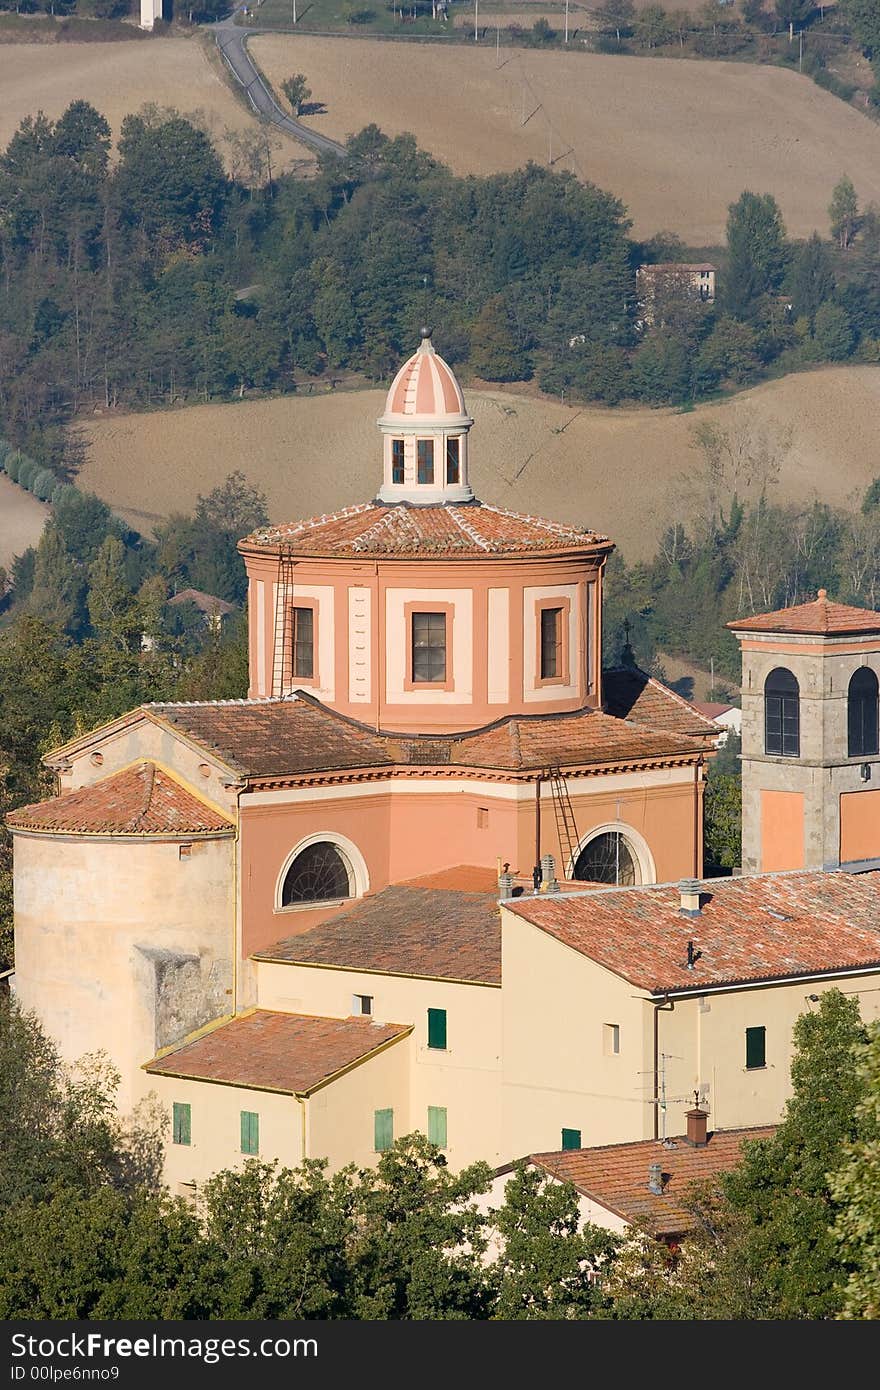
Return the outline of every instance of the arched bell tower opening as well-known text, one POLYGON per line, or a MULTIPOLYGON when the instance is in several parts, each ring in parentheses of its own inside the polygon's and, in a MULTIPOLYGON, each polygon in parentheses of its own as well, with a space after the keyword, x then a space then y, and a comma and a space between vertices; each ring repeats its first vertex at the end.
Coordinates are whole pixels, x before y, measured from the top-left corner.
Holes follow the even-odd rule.
POLYGON ((432 505, 472 501, 474 494, 468 482, 468 434, 473 422, 467 413, 461 388, 452 370, 433 348, 430 328, 423 327, 419 348, 397 373, 388 393, 384 414, 376 421, 383 435, 384 476, 377 500, 386 503, 407 503, 411 505, 432 505))

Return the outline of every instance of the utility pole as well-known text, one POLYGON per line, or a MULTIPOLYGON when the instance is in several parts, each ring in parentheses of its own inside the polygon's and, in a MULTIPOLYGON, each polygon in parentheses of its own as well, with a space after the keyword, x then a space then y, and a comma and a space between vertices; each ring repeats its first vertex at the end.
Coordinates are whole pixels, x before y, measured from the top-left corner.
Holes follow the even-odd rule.
POLYGON ((569 0, 565 0, 565 13, 564 36, 564 43, 568 45, 569 39, 569 0))
POLYGON ((801 30, 798 35, 799 39, 799 62, 798 67, 799 73, 802 72, 803 41, 803 31, 801 30))
POLYGON ((500 67, 500 28, 496 23, 496 67, 500 67))
POLYGON ((474 39, 475 43, 478 42, 478 22, 479 4, 479 0, 475 0, 475 16, 474 39))

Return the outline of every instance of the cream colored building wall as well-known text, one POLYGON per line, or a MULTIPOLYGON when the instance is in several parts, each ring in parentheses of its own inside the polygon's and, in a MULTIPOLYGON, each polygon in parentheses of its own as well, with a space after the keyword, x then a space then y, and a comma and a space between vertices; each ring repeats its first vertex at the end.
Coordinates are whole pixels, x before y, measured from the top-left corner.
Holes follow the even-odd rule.
POLYGON ((327 1159, 332 1172, 351 1162, 363 1167, 374 1165, 379 1156, 375 1150, 375 1111, 383 1109, 393 1109, 393 1138, 399 1138, 414 1129, 410 1111, 411 1035, 397 1040, 379 1054, 368 1059, 311 1094, 307 1101, 307 1153, 310 1158, 327 1159))
MULTIPOLYGON (((625 1234, 629 1225, 623 1218, 592 1199, 580 1194, 578 1198, 578 1210, 581 1226, 592 1224, 618 1234, 625 1234)), ((504 1205, 506 1188, 515 1175, 510 1172, 495 1174, 487 1193, 476 1196, 474 1204, 480 1212, 488 1214, 504 1205)), ((537 1165, 528 1164, 529 1171, 538 1171, 548 1184, 557 1184, 559 1180, 537 1165)), ((496 1233, 490 1237, 490 1254, 498 1255, 502 1242, 496 1233)))
POLYGON ((231 773, 220 761, 205 751, 187 743, 179 734, 145 718, 113 733, 109 733, 94 744, 71 758, 71 770, 60 777, 60 791, 64 792, 92 784, 142 760, 154 761, 188 785, 192 793, 234 820, 237 806, 237 793, 222 784, 230 781, 231 773), (92 753, 98 753, 103 761, 97 766, 92 760, 92 753))
POLYGON ((438 706, 473 702, 474 696, 473 646, 473 592, 470 588, 389 588, 386 592, 386 668, 385 703, 393 704, 438 706), (429 611, 432 604, 452 605, 451 688, 447 690, 427 689, 405 689, 409 632, 406 616, 407 603, 417 603, 429 611))
POLYGON ((14 834, 16 994, 25 1009, 33 1009, 69 1063, 90 1051, 105 1049, 121 1073, 120 1106, 126 1110, 143 1090, 141 1067, 169 1037, 156 1034, 179 1027, 179 1036, 230 1010, 233 904, 232 839, 193 842, 190 856, 181 860, 177 843, 30 835, 14 834), (172 1008, 167 999, 157 1024, 155 986, 167 962, 138 950, 196 957, 172 1008))
POLYGON ((143 1073, 147 1087, 157 1096, 165 1112, 165 1180, 176 1195, 180 1183, 201 1183, 220 1170, 240 1168, 250 1156, 267 1162, 276 1159, 284 1166, 293 1167, 302 1161, 302 1106, 292 1095, 161 1075, 143 1073), (259 1116, 259 1154, 255 1156, 241 1154, 241 1111, 253 1112, 259 1116), (191 1106, 191 1144, 185 1145, 173 1143, 172 1118, 174 1101, 191 1106))
POLYGON ((836 982, 809 981, 707 995, 698 999, 676 1000, 672 1012, 659 1011, 659 1049, 667 1055, 667 1134, 683 1133, 686 1127, 685 1112, 693 1104, 693 1090, 700 1090, 710 1109, 710 1127, 727 1129, 778 1122, 791 1092, 790 1071, 793 1054, 793 1028, 799 1015, 819 1006, 808 997, 834 987, 859 998, 862 1017, 866 1023, 880 1017, 880 971, 868 976, 843 978, 836 982), (763 1026, 766 1030, 766 1068, 760 1069, 745 1068, 745 1029, 763 1026))
MULTIPOLYGON (((374 1020, 415 1025, 408 1047, 409 1066, 408 1127, 427 1133, 428 1106, 446 1107, 448 1143, 446 1153, 451 1167, 458 1169, 479 1158, 495 1164, 503 1161, 501 1141, 501 988, 351 971, 257 962, 258 1005, 262 1008, 343 1018, 352 1012, 354 994, 372 995, 374 1020), (427 1011, 430 1007, 447 1010, 447 1051, 427 1047, 427 1011)), ((395 1116, 395 1134, 407 1132, 398 1129, 395 1116)))
POLYGON ((530 1153, 560 1149, 562 1128, 579 1129, 584 1147, 651 1137, 653 1131, 650 1070, 652 1063, 650 1009, 631 985, 502 908, 503 1036, 502 1162, 530 1153), (619 1025, 620 1054, 609 1054, 604 1025, 619 1025))

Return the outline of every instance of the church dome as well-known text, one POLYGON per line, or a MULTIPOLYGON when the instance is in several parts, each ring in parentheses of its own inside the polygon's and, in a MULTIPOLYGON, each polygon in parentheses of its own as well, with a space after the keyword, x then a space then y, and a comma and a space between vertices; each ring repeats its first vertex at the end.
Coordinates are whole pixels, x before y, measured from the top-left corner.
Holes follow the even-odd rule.
POLYGON ((469 422, 461 387, 452 369, 434 349, 431 339, 431 330, 424 327, 419 348, 398 371, 388 392, 384 413, 379 425, 430 420, 445 424, 469 422))

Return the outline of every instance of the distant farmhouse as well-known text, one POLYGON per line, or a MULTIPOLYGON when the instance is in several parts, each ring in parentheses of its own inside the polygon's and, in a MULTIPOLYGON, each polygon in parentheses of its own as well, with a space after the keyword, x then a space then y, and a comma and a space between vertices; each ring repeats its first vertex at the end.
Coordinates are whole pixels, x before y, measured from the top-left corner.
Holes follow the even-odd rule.
POLYGON ((713 304, 716 296, 716 266, 710 263, 688 263, 666 262, 639 266, 636 275, 636 288, 639 322, 645 326, 662 325, 667 306, 674 302, 690 301, 696 303, 713 304))

